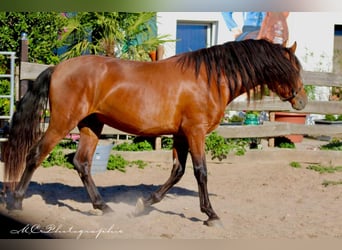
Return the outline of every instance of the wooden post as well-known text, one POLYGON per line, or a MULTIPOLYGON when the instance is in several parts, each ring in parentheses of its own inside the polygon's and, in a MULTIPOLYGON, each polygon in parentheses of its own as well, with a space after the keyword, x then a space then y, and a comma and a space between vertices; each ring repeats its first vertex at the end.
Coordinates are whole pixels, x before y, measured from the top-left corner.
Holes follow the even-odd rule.
MULTIPOLYGON (((20 54, 20 64, 21 66, 21 62, 28 62, 28 42, 27 33, 23 32, 21 34, 20 54)), ((18 99, 22 98, 23 96, 26 92, 28 88, 28 80, 21 80, 21 76, 19 76, 20 83, 19 86, 19 97, 18 99)))
MULTIPOLYGON (((273 137, 271 138, 269 138, 268 141, 268 146, 270 147, 274 147, 275 145, 275 138, 273 137)), ((272 122, 276 121, 275 120, 275 112, 270 112, 269 115, 269 120, 272 122)))
POLYGON ((157 60, 162 60, 164 56, 164 46, 163 45, 159 45, 157 49, 157 60))
POLYGON ((160 150, 162 146, 161 143, 161 137, 156 137, 155 142, 155 150, 160 150))

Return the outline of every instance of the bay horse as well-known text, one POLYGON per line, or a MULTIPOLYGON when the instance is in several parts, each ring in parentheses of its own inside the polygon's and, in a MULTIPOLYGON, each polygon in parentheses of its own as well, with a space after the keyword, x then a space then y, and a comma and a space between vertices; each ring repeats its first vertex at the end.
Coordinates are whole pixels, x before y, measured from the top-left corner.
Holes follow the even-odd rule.
POLYGON ((93 154, 98 142, 104 123, 128 133, 145 136, 173 135, 173 167, 170 176, 164 184, 147 199, 139 199, 137 203, 136 214, 141 213, 146 208, 162 200, 168 190, 176 184, 184 174, 186 161, 189 151, 192 159, 194 174, 198 184, 200 208, 209 218, 203 223, 210 226, 220 223, 219 217, 214 211, 210 202, 207 187, 207 171, 205 151, 205 137, 218 126, 227 106, 235 97, 247 92, 248 98, 257 90, 267 85, 269 89, 277 93, 282 100, 290 102, 293 108, 299 110, 305 107, 307 99, 300 76, 301 66, 297 58, 294 54, 295 46, 288 48, 273 44, 265 40, 248 40, 239 42, 231 42, 178 55, 155 62, 140 62, 93 55, 85 55, 67 60, 42 72, 29 87, 27 92, 18 103, 10 125, 9 139, 4 159, 5 167, 5 180, 9 183, 15 183, 12 191, 7 196, 7 208, 12 209, 22 209, 22 202, 33 173, 58 142, 77 126, 80 133, 79 144, 73 160, 74 165, 88 193, 94 208, 107 212, 113 211, 103 200, 94 182, 90 171, 93 154), (41 113, 49 102, 51 116, 49 126, 44 134, 41 130, 40 125, 41 113))

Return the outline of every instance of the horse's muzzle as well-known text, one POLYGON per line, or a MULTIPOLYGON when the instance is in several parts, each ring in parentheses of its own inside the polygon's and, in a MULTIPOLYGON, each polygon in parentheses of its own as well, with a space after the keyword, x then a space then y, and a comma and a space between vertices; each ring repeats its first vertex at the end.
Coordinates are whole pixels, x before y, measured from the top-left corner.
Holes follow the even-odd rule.
POLYGON ((308 101, 308 99, 306 93, 304 89, 301 90, 301 91, 297 93, 295 97, 288 101, 291 103, 293 109, 300 110, 304 109, 308 101))

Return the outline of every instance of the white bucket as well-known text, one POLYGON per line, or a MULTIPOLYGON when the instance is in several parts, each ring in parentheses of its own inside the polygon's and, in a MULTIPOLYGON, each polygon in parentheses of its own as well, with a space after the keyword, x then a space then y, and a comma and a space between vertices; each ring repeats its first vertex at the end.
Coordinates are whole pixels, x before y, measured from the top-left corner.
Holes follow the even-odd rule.
POLYGON ((107 166, 111 150, 113 146, 112 144, 107 144, 109 145, 97 145, 96 149, 94 153, 92 161, 91 174, 94 174, 104 172, 107 170, 107 166))

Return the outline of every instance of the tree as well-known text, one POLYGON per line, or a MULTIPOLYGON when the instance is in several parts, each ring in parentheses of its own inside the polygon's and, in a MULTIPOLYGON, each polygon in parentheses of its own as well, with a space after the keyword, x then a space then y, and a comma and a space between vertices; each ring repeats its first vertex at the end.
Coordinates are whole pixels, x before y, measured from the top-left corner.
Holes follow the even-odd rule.
MULTIPOLYGON (((58 39, 60 32, 67 22, 67 19, 59 13, 52 12, 46 13, 36 12, 32 13, 26 12, 0 12, 0 51, 7 51, 16 52, 16 55, 19 56, 20 50, 20 45, 21 33, 25 31, 28 35, 29 45, 29 61, 34 62, 48 64, 54 64, 58 63, 60 59, 56 54, 54 50, 62 45, 62 41, 58 39)), ((0 79, 0 94, 5 95, 10 94, 10 82, 6 79, 0 79)), ((9 100, 5 98, 0 98, 0 115, 9 115, 9 100)), ((9 73, 9 61, 3 55, 0 59, 0 74, 9 73)))
MULTIPOLYGON (((12 51, 19 55, 20 51, 20 44, 22 31, 28 33, 29 51, 29 61, 44 64, 57 64, 62 59, 68 58, 84 54, 99 54, 137 60, 149 60, 149 52, 156 49, 158 45, 171 40, 166 40, 167 36, 157 36, 156 25, 156 13, 152 12, 133 13, 113 12, 90 12, 68 13, 65 15, 55 12, 0 12, 0 51, 12 51), (66 46, 66 53, 60 58, 59 53, 65 44, 66 46)), ((9 94, 9 81, 5 79, 0 79, 0 94, 9 94)), ((0 57, 0 74, 8 73, 9 69, 7 61, 4 57, 0 57)), ((9 107, 7 99, 0 99, 0 114, 8 114, 9 107)))
POLYGON ((67 24, 67 19, 59 13, 55 12, 0 12, 0 51, 15 51, 19 56, 20 48, 20 43, 21 33, 25 31, 28 35, 29 45, 29 61, 34 62, 48 64, 54 64, 58 63, 60 59, 56 54, 56 49, 62 45, 62 40, 58 39, 61 31, 67 24))
POLYGON ((152 12, 131 13, 115 12, 81 12, 69 19, 69 23, 63 36, 63 40, 69 43, 67 51, 62 58, 69 58, 84 54, 99 54, 127 59, 138 60, 149 60, 149 52, 153 51, 161 44, 169 41, 166 35, 162 36, 157 36, 156 19, 156 13, 152 12))

